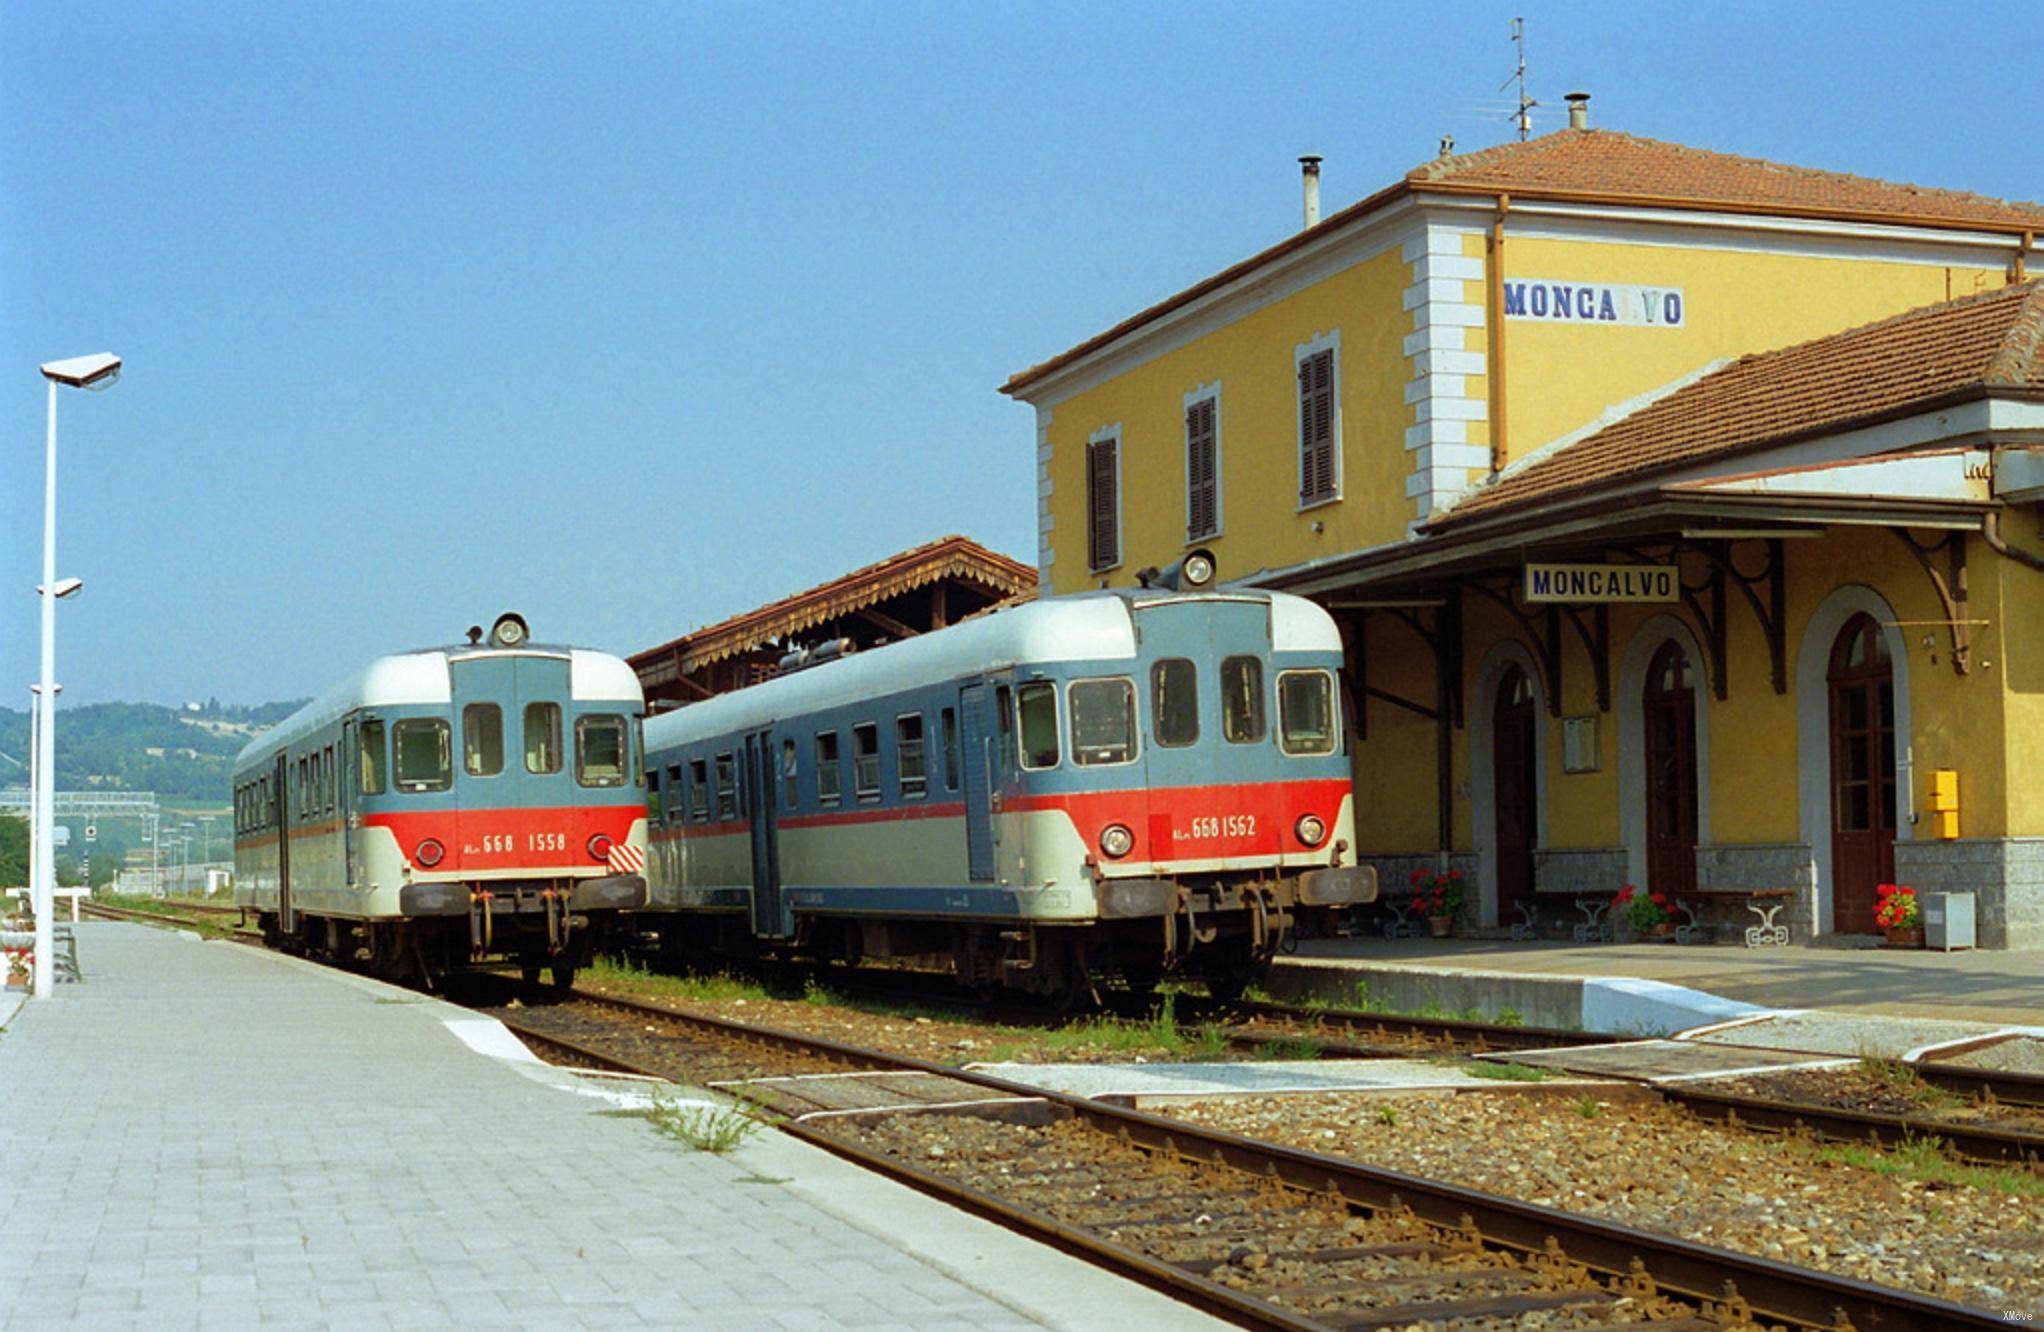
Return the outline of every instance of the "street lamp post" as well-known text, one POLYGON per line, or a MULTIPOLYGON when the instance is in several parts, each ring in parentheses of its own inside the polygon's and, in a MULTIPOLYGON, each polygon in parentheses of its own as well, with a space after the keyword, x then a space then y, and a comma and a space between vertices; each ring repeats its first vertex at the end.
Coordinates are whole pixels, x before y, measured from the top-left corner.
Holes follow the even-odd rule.
POLYGON ((112 386, 119 376, 122 361, 109 353, 102 353, 45 363, 39 369, 48 382, 46 450, 45 522, 41 600, 41 663, 36 765, 38 795, 32 796, 36 846, 32 882, 35 917, 34 998, 49 999, 53 986, 54 794, 55 603, 58 598, 78 589, 74 579, 60 587, 55 572, 57 408, 59 386, 98 391, 112 386))

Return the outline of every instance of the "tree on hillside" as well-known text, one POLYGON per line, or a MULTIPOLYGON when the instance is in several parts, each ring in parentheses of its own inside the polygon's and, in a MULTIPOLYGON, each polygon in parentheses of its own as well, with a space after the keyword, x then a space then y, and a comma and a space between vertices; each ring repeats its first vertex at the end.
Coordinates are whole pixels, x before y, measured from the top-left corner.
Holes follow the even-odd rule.
POLYGON ((28 857, 29 833, 26 819, 0 814, 0 887, 26 887, 29 879, 28 857))

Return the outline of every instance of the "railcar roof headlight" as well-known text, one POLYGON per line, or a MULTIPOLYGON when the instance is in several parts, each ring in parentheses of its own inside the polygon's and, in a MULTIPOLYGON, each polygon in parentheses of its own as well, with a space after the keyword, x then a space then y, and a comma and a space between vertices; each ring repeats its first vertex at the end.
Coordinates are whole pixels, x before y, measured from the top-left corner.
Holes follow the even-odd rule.
POLYGON ((529 636, 529 628, 523 617, 515 613, 506 613, 494 621, 489 641, 496 647, 514 648, 524 644, 529 636))
POLYGON ((1318 846, 1326 837, 1326 827, 1322 819, 1311 813, 1301 816, 1295 826, 1295 832, 1300 842, 1309 847, 1318 846))
POLYGON ((613 839, 607 834, 599 833, 592 836, 587 843, 587 851, 591 858, 600 862, 607 862, 614 846, 613 839))
POLYGON ((429 837, 422 840, 415 849, 414 860, 420 865, 429 869, 436 866, 444 859, 445 847, 436 839, 429 837))
POLYGON ((1100 849, 1108 858, 1118 859, 1127 855, 1133 849, 1133 835, 1129 828, 1120 824, 1111 824, 1102 831, 1099 840, 1100 849))
POLYGON ((1215 571, 1214 559, 1210 552, 1200 549, 1190 553, 1185 557, 1182 569, 1182 581, 1186 586, 1195 588, 1204 587, 1212 581, 1215 571))

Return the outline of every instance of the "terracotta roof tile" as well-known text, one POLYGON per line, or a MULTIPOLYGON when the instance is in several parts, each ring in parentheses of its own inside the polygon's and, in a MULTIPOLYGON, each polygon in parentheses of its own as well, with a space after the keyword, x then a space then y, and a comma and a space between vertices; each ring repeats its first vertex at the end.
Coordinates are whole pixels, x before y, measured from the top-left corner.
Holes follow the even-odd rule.
POLYGON ((2044 283, 2035 281, 1916 310, 1791 347, 1750 355, 1697 379, 1595 433, 1532 458, 1466 497, 1428 527, 1442 527, 1591 488, 1601 491, 1704 461, 1818 433, 1843 430, 1976 388, 2044 392, 2044 283))
POLYGON ((686 671, 743 652, 948 577, 966 578, 983 584, 1006 597, 1032 593, 1038 578, 1034 568, 959 535, 950 535, 905 551, 830 581, 629 656, 632 666, 678 652, 686 671))
POLYGON ((1536 194, 1579 193, 1641 201, 1663 200, 1689 207, 1717 204, 1743 209, 1763 209, 1792 215, 1837 213, 2019 229, 2044 229, 2044 206, 1961 191, 1931 188, 1783 164, 1603 130, 1565 130, 1553 134, 1429 162, 1408 173, 1406 180, 1417 187, 1436 186, 1536 194))
POLYGON ((1169 313, 1251 274, 1277 258, 1365 218, 1396 199, 1416 191, 1507 193, 1519 198, 1592 199, 1635 205, 2001 231, 2044 231, 2044 205, 1799 167, 1603 130, 1570 130, 1426 162, 1385 188, 1258 253, 1135 314, 1065 352, 1010 377, 1001 391, 1012 394, 1169 313))

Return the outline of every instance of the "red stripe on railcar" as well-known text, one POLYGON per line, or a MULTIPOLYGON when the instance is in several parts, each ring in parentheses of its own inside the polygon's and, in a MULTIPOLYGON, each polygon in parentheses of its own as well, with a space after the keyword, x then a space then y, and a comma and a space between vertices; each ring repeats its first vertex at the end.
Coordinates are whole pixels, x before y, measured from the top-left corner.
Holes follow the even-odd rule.
POLYGON ((363 815, 363 826, 388 828, 409 863, 419 843, 431 837, 447 848, 446 858, 430 868, 435 875, 466 871, 528 870, 537 873, 584 872, 607 869, 605 862, 591 857, 586 846, 591 837, 601 833, 620 845, 628 839, 634 822, 647 816, 638 805, 591 805, 536 808, 382 811, 363 815))

